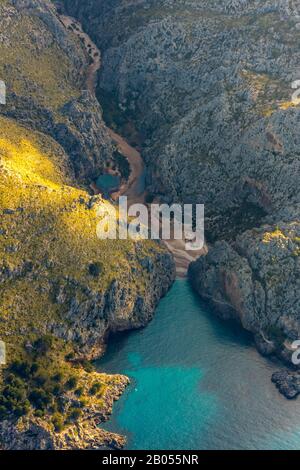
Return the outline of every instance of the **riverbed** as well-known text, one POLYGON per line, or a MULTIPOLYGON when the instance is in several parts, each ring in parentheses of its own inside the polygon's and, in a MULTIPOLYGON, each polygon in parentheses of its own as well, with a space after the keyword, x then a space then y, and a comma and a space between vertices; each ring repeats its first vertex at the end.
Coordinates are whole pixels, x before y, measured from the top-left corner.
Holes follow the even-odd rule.
POLYGON ((280 369, 280 365, 261 356, 255 349, 251 337, 237 325, 224 322, 215 317, 209 309, 194 293, 186 280, 177 280, 169 293, 161 302, 152 323, 145 329, 117 336, 110 341, 107 353, 97 364, 100 370, 112 373, 123 373, 129 376, 132 382, 127 391, 116 404, 110 422, 105 425, 107 429, 127 435, 128 441, 127 449, 165 450, 230 449, 300 449, 300 402, 287 400, 279 394, 270 379, 273 372, 280 369))

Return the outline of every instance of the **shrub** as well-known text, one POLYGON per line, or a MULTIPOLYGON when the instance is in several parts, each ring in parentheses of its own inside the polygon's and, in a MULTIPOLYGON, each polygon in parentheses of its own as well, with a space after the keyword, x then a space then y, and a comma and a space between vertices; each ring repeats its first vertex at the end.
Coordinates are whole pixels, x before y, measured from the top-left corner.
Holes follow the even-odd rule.
POLYGON ((36 374, 39 369, 39 365, 35 362, 31 365, 31 374, 34 375, 36 374))
POLYGON ((87 400, 83 399, 82 398, 79 402, 79 408, 84 408, 87 404, 87 400))
POLYGON ((30 378, 31 374, 31 368, 30 364, 26 362, 16 361, 14 362, 13 362, 10 368, 11 371, 23 378, 30 378))
POLYGON ((69 362, 73 361, 75 356, 73 352, 70 353, 69 353, 65 356, 65 360, 69 362))
POLYGON ((8 385, 4 388, 3 393, 3 395, 8 401, 13 402, 13 401, 18 402, 25 400, 26 396, 26 394, 25 389, 21 388, 14 387, 10 385, 8 385))
POLYGON ((50 335, 46 335, 38 339, 34 342, 34 347, 37 353, 44 356, 45 355, 49 352, 52 347, 53 343, 53 340, 51 336, 50 335))
POLYGON ((52 378, 52 381, 59 383, 61 383, 63 377, 62 373, 58 372, 60 373, 55 374, 52 378))
MULTIPOLYGON (((3 390, 0 399, 0 419, 5 418, 9 412, 13 413, 15 417, 19 417, 28 414, 30 408, 30 404, 27 399, 27 395, 25 387, 23 386, 23 382, 20 382, 19 387, 11 384, 6 385, 3 390)), ((17 383, 15 380, 15 384, 17 383)))
POLYGON ((52 389, 51 391, 54 396, 58 396, 62 394, 63 390, 61 386, 59 385, 55 385, 52 389))
POLYGON ((86 372, 90 372, 89 373, 94 371, 95 369, 95 368, 92 363, 86 360, 85 360, 81 362, 82 367, 84 368, 86 372))
POLYGON ((128 180, 130 176, 131 171, 129 163, 127 159, 122 154, 117 151, 115 151, 114 154, 114 158, 121 173, 122 177, 126 180, 128 180))
POLYGON ((78 420, 81 416, 82 415, 82 411, 80 409, 76 408, 72 408, 69 410, 68 417, 68 421, 74 422, 78 420))
POLYGON ((97 382, 93 384, 89 391, 90 396, 91 395, 95 395, 100 391, 101 387, 101 383, 97 382))
POLYGON ((88 402, 84 399, 81 399, 77 402, 73 402, 73 408, 76 409, 81 409, 85 407, 87 403, 88 402))
POLYGON ((10 375, 9 373, 5 380, 6 384, 8 384, 18 388, 24 388, 25 386, 25 384, 21 378, 11 373, 10 375))
POLYGON ((1 420, 6 418, 7 414, 7 410, 8 411, 6 407, 7 406, 5 406, 1 404, 0 407, 0 418, 1 420))
POLYGON ((65 403, 62 397, 59 397, 56 402, 57 408, 60 413, 64 413, 65 411, 65 403))
POLYGON ((48 393, 41 389, 36 388, 31 391, 29 395, 29 399, 32 405, 36 408, 44 411, 51 402, 51 397, 48 393))
POLYGON ((83 395, 84 391, 83 387, 79 387, 79 388, 74 391, 76 392, 74 392, 77 397, 81 397, 83 395))
POLYGON ((153 203, 155 196, 152 194, 148 194, 150 193, 146 194, 145 199, 146 204, 150 204, 153 203))
POLYGON ((28 414, 30 409, 30 404, 28 400, 25 400, 23 403, 16 406, 13 411, 15 416, 18 417, 24 416, 28 414))
POLYGON ((73 390, 77 385, 77 378, 74 376, 73 376, 68 379, 68 380, 65 384, 65 388, 68 390, 73 390))
POLYGON ((58 433, 62 431, 64 427, 64 423, 62 418, 60 414, 57 413, 53 415, 52 419, 52 423, 56 432, 58 432, 58 433))
POLYGON ((91 263, 88 268, 89 272, 90 275, 94 277, 99 277, 100 273, 101 275, 102 268, 101 264, 97 262, 95 263, 91 263))
POLYGON ((39 374, 39 375, 35 377, 35 382, 38 387, 40 387, 44 386, 47 381, 47 376, 44 374, 43 373, 39 374))

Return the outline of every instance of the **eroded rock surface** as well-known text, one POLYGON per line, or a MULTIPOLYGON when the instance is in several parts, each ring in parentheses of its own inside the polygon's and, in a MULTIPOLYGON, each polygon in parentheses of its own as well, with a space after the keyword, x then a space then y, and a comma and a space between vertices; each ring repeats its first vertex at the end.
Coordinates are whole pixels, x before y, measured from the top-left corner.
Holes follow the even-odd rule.
POLYGON ((300 376, 299 372, 284 371, 280 371, 272 374, 272 381, 276 386, 281 394, 282 394, 289 399, 293 399, 297 397, 300 393, 300 376))
POLYGON ((284 222, 280 222, 276 225, 264 225, 258 229, 253 229, 242 234, 231 244, 224 241, 218 242, 212 247, 207 256, 198 260, 190 269, 190 278, 196 290, 213 305, 224 318, 238 318, 244 327, 256 335, 259 348, 265 352, 276 352, 289 361, 291 353, 290 344, 300 337, 300 322, 299 275, 300 264, 299 259, 300 227, 298 221, 291 220, 284 222))
POLYGON ((133 120, 136 126, 144 136, 144 153, 148 166, 148 182, 153 193, 163 194, 170 200, 205 203, 207 232, 211 239, 229 238, 246 229, 257 225, 264 215, 279 209, 284 203, 299 202, 298 182, 300 169, 298 156, 299 142, 299 107, 294 107, 291 101, 293 81, 300 77, 298 40, 300 34, 296 3, 281 1, 181 1, 159 0, 132 2, 117 0, 108 4, 105 0, 69 1, 63 2, 69 11, 81 19, 103 53, 98 91, 111 97, 119 114, 133 120))

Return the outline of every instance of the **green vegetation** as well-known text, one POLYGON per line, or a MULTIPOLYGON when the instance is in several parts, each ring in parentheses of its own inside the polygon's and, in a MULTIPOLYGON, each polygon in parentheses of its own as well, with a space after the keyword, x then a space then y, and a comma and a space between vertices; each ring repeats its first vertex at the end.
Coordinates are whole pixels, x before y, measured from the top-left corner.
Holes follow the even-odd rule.
MULTIPOLYGON (((0 13, 3 31, 5 31, 5 41, 1 43, 0 68, 1 79, 5 81, 9 90, 14 92, 18 95, 24 96, 53 109, 57 109, 72 98, 78 96, 78 86, 75 81, 78 77, 75 67, 49 30, 39 18, 16 12, 8 14, 6 8, 7 2, 0 2, 0 13), (36 40, 32 40, 34 36, 36 40)), ((80 58, 80 47, 77 52, 80 58)))
MULTIPOLYGON (((53 351, 48 348, 40 355, 39 345, 43 343, 49 344, 49 337, 41 337, 32 346, 30 354, 24 352, 24 360, 17 360, 11 363, 5 371, 3 379, 3 387, 0 402, 1 418, 7 418, 11 416, 18 417, 29 414, 31 410, 39 417, 49 414, 58 413, 61 401, 57 399, 62 396, 65 390, 57 385, 58 377, 59 372, 50 377, 48 372, 52 359, 53 351)), ((55 368, 60 366, 60 360, 56 366, 50 366, 55 368)), ((68 376, 68 372, 65 367, 64 374, 68 376)), ((54 343, 50 346, 53 347, 54 343)))
POLYGON ((117 151, 115 151, 114 154, 114 161, 116 166, 120 172, 121 176, 126 180, 128 180, 130 176, 130 172, 131 172, 129 163, 127 159, 120 153, 117 151))
MULTIPOLYGON (((116 94, 110 93, 98 87, 97 92, 97 96, 103 110, 103 114, 104 120, 108 127, 118 131, 120 135, 125 136, 127 141, 132 145, 136 145, 140 146, 142 144, 143 138, 141 134, 141 130, 137 131, 135 124, 135 114, 129 109, 124 110, 120 108, 115 95, 116 94)), ((114 156, 114 160, 123 178, 128 179, 130 175, 130 167, 126 158, 116 150, 114 156)))
MULTIPOLYGON (((101 410, 105 405, 105 397, 118 378, 96 373, 90 362, 76 359, 77 344, 68 343, 46 334, 45 326, 50 323, 72 328, 67 318, 70 302, 75 300, 79 305, 89 300, 89 291, 104 293, 113 280, 117 279, 143 294, 149 281, 141 266, 135 265, 137 274, 132 274, 136 244, 130 241, 101 241, 96 237, 97 206, 91 207, 90 197, 83 189, 77 188, 69 174, 67 157, 62 150, 52 139, 26 129, 9 119, 0 117, 0 154, 1 162, 0 185, 0 209, 2 213, 0 239, 0 269, 3 274, 0 292, 0 338, 6 342, 8 366, 0 376, 0 418, 16 419, 22 416, 45 419, 58 432, 84 417, 83 408, 91 406, 101 410), (61 294, 64 301, 58 300, 61 294)), ((139 246, 140 256, 151 256, 154 244, 150 242, 139 246)), ((98 204, 111 205, 99 197, 98 204)))
POLYGON ((101 389, 102 386, 101 383, 97 382, 93 384, 89 391, 90 396, 91 395, 95 395, 99 393, 101 389))
MULTIPOLYGON (((30 335, 33 329, 43 331, 46 322, 63 322, 72 299, 80 304, 88 300, 89 291, 105 292, 114 279, 120 279, 125 286, 130 284, 132 290, 138 289, 142 296, 148 282, 146 274, 140 266, 136 264, 137 274, 133 276, 132 269, 136 243, 129 241, 107 240, 98 240, 96 233, 98 220, 96 215, 97 205, 91 208, 89 195, 83 190, 76 187, 69 174, 67 157, 59 146, 51 139, 17 125, 14 121, 0 117, 0 150, 2 170, 0 176, 0 208, 3 212, 1 223, 0 248, 1 268, 6 272, 16 273, 4 278, 0 292, 1 319, 0 328, 0 337, 6 341, 6 330, 9 329, 8 357, 13 358, 17 349, 19 332, 22 327, 25 335, 30 335), (64 303, 57 300, 61 291, 64 296, 64 303), (72 287, 74 283, 79 286, 76 290, 72 287)), ((140 256, 150 256, 152 248, 159 249, 152 241, 139 245, 140 256)), ((109 202, 99 199, 99 203, 110 207, 109 202)), ((41 344, 38 348, 47 350, 48 344, 41 344)))
POLYGON ((36 339, 30 346, 21 347, 22 358, 14 361, 4 371, 0 388, 0 419, 17 419, 23 416, 31 415, 37 418, 46 418, 52 424, 55 431, 60 432, 70 425, 79 420, 84 416, 83 412, 84 408, 97 405, 102 409, 104 402, 105 394, 119 378, 93 372, 88 373, 84 371, 79 363, 73 366, 64 361, 63 356, 66 349, 65 343, 46 335, 36 339), (42 354, 40 348, 43 344, 42 354), (46 350, 43 345, 47 345, 46 350))
MULTIPOLYGON (((81 345, 80 340, 67 341, 68 333, 77 327, 70 317, 71 306, 75 305, 82 310, 95 298, 101 298, 116 279, 126 288, 130 286, 132 297, 145 295, 150 281, 147 272, 137 260, 151 255, 161 249, 155 242, 139 243, 130 241, 102 240, 97 239, 97 207, 104 205, 111 209, 111 204, 89 194, 74 181, 67 156, 61 147, 50 137, 26 128, 15 121, 0 115, 0 272, 1 276, 0 301, 0 337, 6 344, 8 366, 0 370, 0 419, 26 417, 36 420, 40 418, 58 432, 84 418, 85 407, 105 412, 110 405, 109 397, 114 395, 120 377, 97 373, 89 362, 78 357, 81 345), (56 331, 60 339, 46 333, 56 331)), ((9 91, 24 99, 29 99, 35 111, 37 105, 47 107, 55 120, 62 105, 80 95, 81 70, 75 70, 75 66, 44 22, 33 15, 19 14, 12 8, 6 9, 8 2, 1 0, 0 15, 4 36, 1 40, 0 78, 6 82, 9 91)), ((117 164, 126 175, 126 162, 116 153, 117 164)), ((78 47, 77 65, 84 58, 78 47)), ((35 121, 33 110, 29 118, 35 121)))
POLYGON ((74 390, 76 388, 77 384, 77 378, 74 376, 73 376, 69 378, 65 384, 65 388, 68 390, 74 390))
POLYGON ((91 263, 89 266, 89 274, 94 277, 99 277, 102 271, 102 267, 100 263, 96 262, 95 263, 91 263))

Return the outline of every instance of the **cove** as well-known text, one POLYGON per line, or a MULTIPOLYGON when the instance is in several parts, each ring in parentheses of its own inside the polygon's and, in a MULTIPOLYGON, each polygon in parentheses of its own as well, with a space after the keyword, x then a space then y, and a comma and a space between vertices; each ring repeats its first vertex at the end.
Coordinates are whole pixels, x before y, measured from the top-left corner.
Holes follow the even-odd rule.
POLYGON ((130 376, 131 384, 116 405, 111 419, 104 427, 112 431, 124 434, 128 439, 127 449, 164 450, 235 449, 300 449, 300 401, 288 401, 278 393, 270 379, 273 372, 280 369, 281 365, 261 356, 255 349, 251 337, 237 325, 223 322, 215 317, 190 288, 187 280, 177 280, 168 294, 160 303, 153 321, 145 329, 116 336, 111 339, 106 355, 96 364, 99 370, 111 373, 122 373, 130 376))

